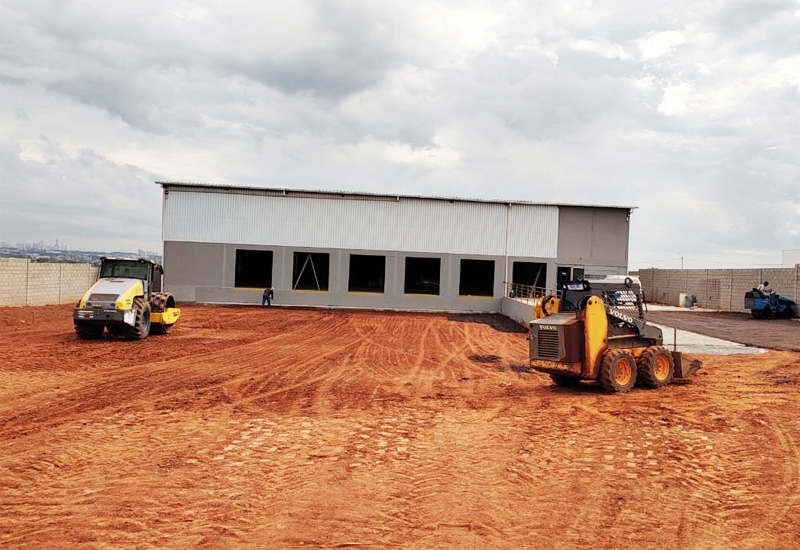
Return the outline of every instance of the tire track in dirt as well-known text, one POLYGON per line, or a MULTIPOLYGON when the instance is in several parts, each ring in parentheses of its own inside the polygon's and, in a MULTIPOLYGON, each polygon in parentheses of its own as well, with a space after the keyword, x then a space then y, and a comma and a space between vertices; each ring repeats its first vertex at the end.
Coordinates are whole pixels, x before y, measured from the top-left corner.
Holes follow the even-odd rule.
MULTIPOLYGON (((271 348, 276 344, 262 340, 233 348, 205 353, 194 357, 191 365, 184 364, 177 370, 171 361, 160 361, 133 367, 125 367, 105 372, 100 381, 74 390, 68 395, 46 404, 36 402, 28 409, 9 408, 0 412, 0 434, 11 436, 25 429, 28 424, 44 421, 51 425, 62 418, 119 405, 123 403, 128 407, 182 391, 192 391, 200 387, 219 385, 233 387, 241 374, 252 372, 252 365, 267 364, 271 356, 271 348), (142 377, 142 368, 147 371, 146 377, 142 377)), ((304 345, 293 344, 279 359, 278 364, 294 366, 294 378, 302 381, 287 386, 282 380, 273 394, 290 391, 294 388, 308 385, 314 382, 304 368, 321 359, 354 346, 344 335, 332 343, 323 330, 316 338, 326 340, 318 346, 325 351, 310 357, 304 345)), ((271 386, 266 380, 262 389, 263 395, 268 397, 271 393, 263 389, 271 386)), ((288 368, 279 374, 285 375, 291 372, 288 368)), ((273 359, 271 370, 275 371, 273 359)), ((270 373, 263 376, 275 376, 270 373)))
MULTIPOLYGON (((558 388, 523 367, 528 346, 521 333, 509 332, 493 317, 222 308, 189 308, 185 332, 145 341, 118 364, 106 364, 112 340, 95 347, 67 344, 52 349, 46 364, 37 365, 49 343, 35 343, 32 357, 16 349, 9 374, 32 387, 16 403, 0 405, 0 420, 13 419, 13 426, 0 424, 0 544, 13 548, 48 547, 262 548, 266 547, 539 548, 791 548, 800 545, 797 396, 800 391, 800 356, 769 354, 753 358, 708 358, 706 367, 694 381, 656 391, 636 390, 623 396, 605 394, 594 387, 558 388), (60 394, 50 389, 59 360, 70 364, 60 394), (155 361, 163 342, 171 343, 181 358, 155 361), (205 342, 192 350, 198 336, 205 342)), ((46 334, 38 327, 29 336, 46 334)))

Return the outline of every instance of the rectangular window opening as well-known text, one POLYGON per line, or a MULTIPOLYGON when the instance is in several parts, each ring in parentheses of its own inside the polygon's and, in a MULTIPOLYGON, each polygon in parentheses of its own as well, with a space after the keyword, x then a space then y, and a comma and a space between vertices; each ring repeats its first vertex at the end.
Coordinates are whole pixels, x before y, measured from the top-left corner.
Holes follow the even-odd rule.
POLYGON ((373 255, 361 255, 351 254, 350 256, 348 292, 359 292, 384 293, 386 256, 373 255))
POLYGON ((572 268, 567 266, 557 266, 557 285, 558 289, 562 288, 564 283, 568 282, 573 280, 572 268))
POLYGON ((292 290, 304 290, 327 291, 329 283, 329 275, 330 255, 325 253, 293 252, 293 267, 292 290))
POLYGON ((541 288, 546 288, 547 263, 534 262, 513 262, 512 281, 515 284, 530 286, 541 288))
POLYGON ((235 274, 234 286, 248 288, 268 288, 272 286, 273 257, 273 251, 236 249, 235 274))
POLYGON ((440 295, 441 259, 437 258, 407 257, 405 267, 404 294, 417 294, 440 295))
POLYGON ((495 262, 491 260, 476 260, 462 259, 460 267, 459 296, 494 296, 494 266, 495 262))

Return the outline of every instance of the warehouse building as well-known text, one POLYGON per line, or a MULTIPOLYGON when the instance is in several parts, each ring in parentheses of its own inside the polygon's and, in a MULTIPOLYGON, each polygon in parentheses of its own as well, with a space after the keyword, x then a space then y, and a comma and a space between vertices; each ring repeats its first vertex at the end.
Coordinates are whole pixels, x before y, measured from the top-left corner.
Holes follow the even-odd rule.
POLYGON ((630 207, 557 205, 520 202, 238 187, 201 184, 157 182, 163 189, 163 224, 165 285, 178 301, 216 303, 260 303, 262 290, 273 286, 276 304, 293 305, 439 311, 498 311, 508 282, 555 289, 560 281, 577 278, 627 273, 630 207))

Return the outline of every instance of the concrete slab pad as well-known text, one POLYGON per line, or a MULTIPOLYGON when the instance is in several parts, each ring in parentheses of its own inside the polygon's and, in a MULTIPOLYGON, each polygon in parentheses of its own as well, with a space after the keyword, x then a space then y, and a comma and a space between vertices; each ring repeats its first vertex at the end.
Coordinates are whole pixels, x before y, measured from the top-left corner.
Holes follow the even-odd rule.
POLYGON ((650 323, 662 329, 664 340, 664 346, 673 351, 675 342, 677 341, 677 351, 694 354, 728 355, 739 354, 758 354, 763 353, 767 350, 760 348, 747 346, 742 344, 699 334, 684 330, 678 330, 669 326, 650 323))

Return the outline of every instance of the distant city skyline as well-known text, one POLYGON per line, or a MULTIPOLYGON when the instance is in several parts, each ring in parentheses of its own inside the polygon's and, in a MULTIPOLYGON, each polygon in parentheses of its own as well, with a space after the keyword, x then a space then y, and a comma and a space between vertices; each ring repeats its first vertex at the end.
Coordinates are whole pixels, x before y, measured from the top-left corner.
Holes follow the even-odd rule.
POLYGON ((161 255, 161 251, 153 251, 137 248, 135 252, 132 250, 112 250, 114 251, 77 248, 71 248, 65 243, 60 243, 57 238, 51 246, 45 241, 41 241, 30 243, 8 243, 0 240, 0 248, 14 248, 22 250, 37 250, 60 251, 91 252, 115 252, 134 253, 152 255, 161 255))

